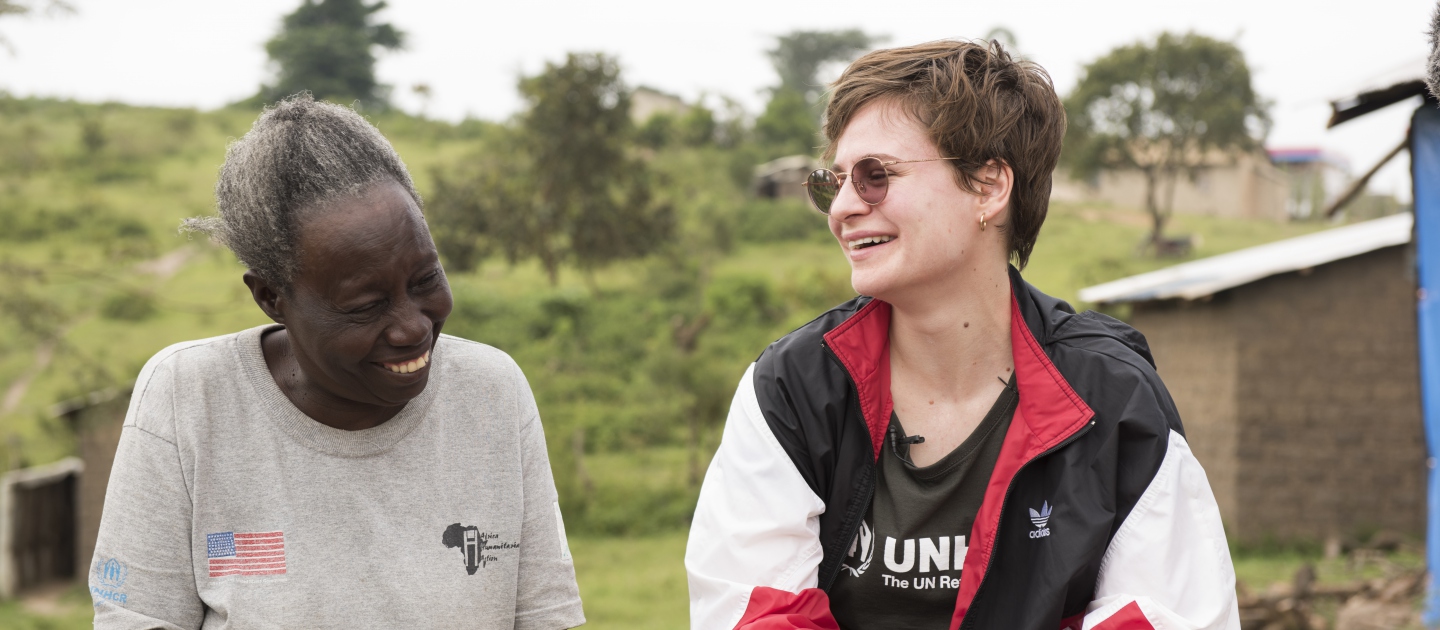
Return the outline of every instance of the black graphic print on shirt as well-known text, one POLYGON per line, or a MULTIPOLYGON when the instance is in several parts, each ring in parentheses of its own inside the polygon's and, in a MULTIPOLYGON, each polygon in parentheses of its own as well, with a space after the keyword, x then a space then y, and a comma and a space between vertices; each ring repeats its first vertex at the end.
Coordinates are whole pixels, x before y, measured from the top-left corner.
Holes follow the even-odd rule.
POLYGON ((448 526, 443 533, 442 542, 447 548, 459 548, 464 557, 464 564, 467 574, 474 575, 479 568, 486 566, 488 562, 497 561, 498 557, 489 554, 493 551, 519 548, 519 543, 503 542, 498 541, 499 535, 494 533, 483 533, 475 526, 467 526, 455 523, 448 526))

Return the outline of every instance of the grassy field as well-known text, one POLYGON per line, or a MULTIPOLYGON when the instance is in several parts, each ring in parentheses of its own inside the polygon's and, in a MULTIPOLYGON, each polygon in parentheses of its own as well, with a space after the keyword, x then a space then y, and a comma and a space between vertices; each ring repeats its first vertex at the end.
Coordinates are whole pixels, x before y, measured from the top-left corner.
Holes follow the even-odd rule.
MULTIPOLYGON (((600 537, 572 537, 570 541, 589 630, 668 630, 688 627, 687 589, 683 565, 685 538, 683 531, 658 535, 632 538, 600 537)), ((0 630, 74 630, 91 627, 91 602, 85 587, 59 585, 19 601, 0 602, 0 630)))

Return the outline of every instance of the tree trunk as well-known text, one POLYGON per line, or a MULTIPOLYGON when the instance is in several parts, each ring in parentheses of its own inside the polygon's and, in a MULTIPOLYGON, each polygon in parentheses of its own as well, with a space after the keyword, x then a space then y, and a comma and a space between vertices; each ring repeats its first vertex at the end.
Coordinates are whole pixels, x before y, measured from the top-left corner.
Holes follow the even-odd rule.
POLYGON ((552 265, 547 265, 546 268, 548 280, 552 288, 558 286, 558 266, 552 265))
POLYGON ((1145 199, 1146 209, 1152 217, 1152 230, 1149 240, 1150 247, 1157 257, 1162 250, 1163 230, 1166 217, 1162 212, 1157 199, 1158 193, 1159 175, 1155 167, 1148 167, 1144 169, 1145 183, 1145 199))
POLYGON ((584 492, 587 502, 593 494, 594 486, 593 481, 589 475, 584 462, 585 456, 585 427, 578 427, 572 435, 572 447, 577 475, 584 492))
POLYGON ((593 268, 587 268, 583 272, 583 278, 588 290, 592 297, 599 297, 600 291, 595 276, 595 272, 593 268))
POLYGON ((698 410, 692 409, 689 415, 689 437, 688 441, 689 459, 689 487, 698 487, 701 479, 699 458, 700 438, 700 419, 698 410))
POLYGON ((553 256, 548 253, 541 254, 542 265, 546 271, 549 282, 552 288, 558 286, 558 262, 553 256))

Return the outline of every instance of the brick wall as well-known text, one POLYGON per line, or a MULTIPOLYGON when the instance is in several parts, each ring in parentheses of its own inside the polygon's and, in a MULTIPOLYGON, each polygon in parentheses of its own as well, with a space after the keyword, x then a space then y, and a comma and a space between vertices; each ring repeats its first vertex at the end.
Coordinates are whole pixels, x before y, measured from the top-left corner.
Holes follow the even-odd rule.
POLYGON ((1320 538, 1380 527, 1419 535, 1425 527, 1425 452, 1420 400, 1414 280, 1405 247, 1393 247, 1318 267, 1308 274, 1284 274, 1235 289, 1233 300, 1250 305, 1234 321, 1240 348, 1237 407, 1239 411, 1239 460, 1246 462, 1237 481, 1240 499, 1249 509, 1239 525, 1247 531, 1271 531, 1282 537, 1320 538))
POLYGON ((77 549, 76 558, 79 576, 88 575, 93 554, 110 473, 129 401, 128 390, 98 397, 96 401, 74 406, 64 414, 76 436, 80 458, 85 462, 85 470, 80 479, 78 497, 77 549))
POLYGON ((1238 434, 1236 419, 1237 339, 1229 323, 1229 302, 1223 295, 1217 300, 1201 303, 1177 302, 1155 302, 1136 305, 1130 323, 1148 337, 1158 371, 1180 410, 1187 438, 1195 455, 1204 468, 1224 517, 1228 523, 1236 512, 1237 445, 1238 434))
POLYGON ((1417 535, 1424 530, 1425 453, 1421 420, 1413 281, 1406 247, 1393 247, 1299 272, 1270 277, 1217 295, 1205 302, 1137 304, 1132 321, 1149 338, 1161 375, 1174 395, 1192 444, 1209 475, 1232 538, 1249 543, 1266 540, 1319 540, 1332 535, 1354 535, 1382 529, 1417 535))

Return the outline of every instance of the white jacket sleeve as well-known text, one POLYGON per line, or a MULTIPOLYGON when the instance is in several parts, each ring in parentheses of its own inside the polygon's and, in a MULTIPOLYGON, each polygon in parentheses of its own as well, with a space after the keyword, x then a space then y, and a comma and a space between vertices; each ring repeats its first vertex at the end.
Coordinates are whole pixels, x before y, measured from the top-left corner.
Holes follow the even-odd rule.
POLYGON ((1094 600, 1087 608, 1082 630, 1140 629, 1209 630, 1240 630, 1235 578, 1219 510, 1205 474, 1183 437, 1171 430, 1167 452, 1158 472, 1113 538, 1102 561, 1094 600))
MULTIPOLYGON (((816 587, 823 553, 819 539, 819 516, 824 510, 824 503, 808 486, 770 430, 759 407, 753 386, 753 364, 743 377, 731 405, 720 446, 705 475, 684 558, 689 582, 691 627, 708 630, 734 628, 744 619, 749 621, 796 602, 790 596, 816 587)), ((819 591, 803 594, 813 600, 819 591)))

